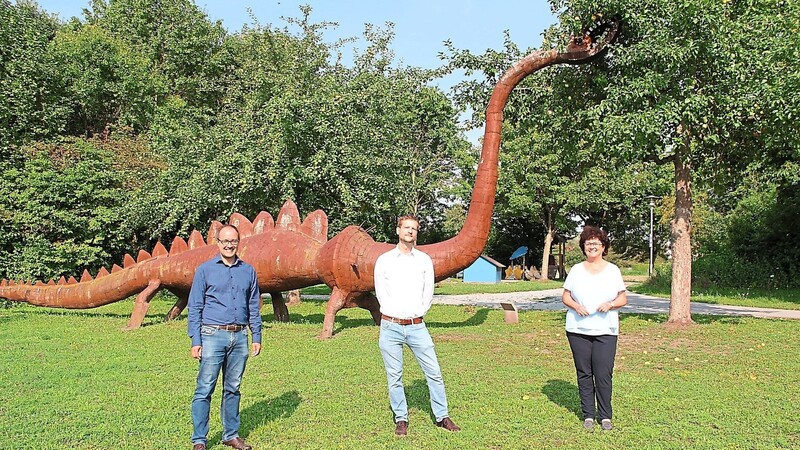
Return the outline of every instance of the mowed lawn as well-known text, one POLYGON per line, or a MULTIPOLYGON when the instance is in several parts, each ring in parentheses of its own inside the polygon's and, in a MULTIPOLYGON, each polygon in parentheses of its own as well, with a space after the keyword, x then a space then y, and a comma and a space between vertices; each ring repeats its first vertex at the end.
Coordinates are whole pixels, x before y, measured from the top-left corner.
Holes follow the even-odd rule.
MULTIPOLYGON (((314 300, 290 308, 292 324, 274 324, 268 303, 263 311, 266 324, 263 355, 250 359, 243 384, 241 435, 257 449, 524 449, 795 448, 800 447, 800 429, 796 406, 800 398, 800 322, 742 318, 696 316, 697 325, 676 330, 664 326, 664 316, 624 315, 614 383, 615 430, 589 433, 582 429, 574 370, 563 329, 564 313, 532 311, 520 314, 520 325, 504 324, 502 311, 470 307, 434 306, 427 317, 443 370, 453 419, 464 429, 460 433, 450 433, 434 428, 425 381, 410 353, 406 353, 406 385, 410 409, 410 432, 407 438, 396 438, 388 403, 385 376, 377 344, 378 332, 365 310, 351 309, 339 314, 333 340, 318 341, 325 304, 314 300)), ((191 422, 189 409, 198 363, 190 358, 185 316, 170 324, 160 321, 172 302, 158 296, 142 329, 122 332, 134 303, 130 300, 83 312, 22 306, 0 310, 0 449, 190 449, 191 422)), ((209 448, 220 449, 219 392, 213 402, 209 448)))

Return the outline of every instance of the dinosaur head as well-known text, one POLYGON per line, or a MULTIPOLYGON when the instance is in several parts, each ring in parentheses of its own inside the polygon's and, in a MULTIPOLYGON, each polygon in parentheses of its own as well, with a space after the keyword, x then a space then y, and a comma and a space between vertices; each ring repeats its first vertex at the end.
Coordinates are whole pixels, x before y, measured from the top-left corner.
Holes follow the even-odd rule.
POLYGON ((620 19, 615 19, 605 20, 601 18, 583 31, 581 35, 572 37, 565 51, 558 54, 557 59, 558 62, 570 64, 581 64, 589 62, 595 59, 605 53, 609 47, 618 37, 620 28, 620 19))

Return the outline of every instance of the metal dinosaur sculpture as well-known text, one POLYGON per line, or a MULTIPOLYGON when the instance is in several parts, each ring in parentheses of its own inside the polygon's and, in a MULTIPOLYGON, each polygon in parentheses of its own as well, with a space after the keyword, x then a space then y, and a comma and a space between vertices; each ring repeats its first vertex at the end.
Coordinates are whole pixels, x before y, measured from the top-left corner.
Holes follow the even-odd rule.
MULTIPOLYGON (((280 293, 325 282, 332 290, 326 309, 321 338, 332 337, 336 312, 344 308, 357 306, 369 310, 376 323, 380 322, 379 303, 372 292, 374 288, 373 269, 378 256, 392 248, 393 244, 375 242, 362 227, 350 226, 327 241, 327 216, 321 210, 313 211, 302 222, 294 202, 286 201, 275 220, 263 211, 251 222, 241 214, 233 214, 228 221, 239 228, 241 235, 239 255, 256 268, 260 290, 271 294, 276 320, 288 321, 288 311, 280 293)), ((208 241, 195 229, 187 241, 177 236, 168 251, 159 241, 151 253, 141 250, 136 259, 126 254, 122 268, 115 264, 110 272, 103 267, 93 279, 86 269, 79 281, 71 278, 48 283, 0 282, 0 298, 41 306, 80 309, 93 308, 137 295, 127 329, 138 328, 146 315, 150 301, 161 288, 171 292, 179 298, 167 315, 167 321, 176 318, 186 306, 195 267, 217 254, 215 234, 222 223, 214 221, 208 234, 208 241)), ((514 64, 497 82, 487 108, 484 140, 473 193, 464 226, 456 236, 446 241, 418 247, 432 258, 437 281, 445 279, 468 267, 481 254, 488 238, 498 178, 498 160, 504 107, 513 88, 532 72, 556 64, 583 64, 601 55, 618 35, 619 21, 598 23, 581 36, 572 39, 565 51, 551 50, 533 52, 514 64)))

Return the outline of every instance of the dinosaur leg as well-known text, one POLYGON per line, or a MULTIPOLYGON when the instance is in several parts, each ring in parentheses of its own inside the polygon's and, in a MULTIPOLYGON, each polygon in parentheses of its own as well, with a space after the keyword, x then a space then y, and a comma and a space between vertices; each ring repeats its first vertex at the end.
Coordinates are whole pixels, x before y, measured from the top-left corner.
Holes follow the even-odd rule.
POLYGON ((321 334, 319 335, 319 339, 327 339, 332 337, 336 313, 342 309, 345 305, 346 299, 346 295, 338 287, 334 287, 328 301, 321 334))
POLYGON ((289 322, 289 316, 288 309, 286 305, 283 300, 281 292, 270 292, 273 308, 275 320, 279 322, 289 322))
POLYGON ((159 280, 152 280, 148 285, 137 297, 135 302, 134 309, 132 313, 128 325, 123 329, 128 330, 139 328, 147 312, 151 300, 161 288, 161 284, 159 280))
POLYGON ((165 321, 170 321, 176 319, 182 312, 186 307, 188 303, 188 293, 171 291, 175 295, 179 298, 177 300, 168 312, 165 317, 165 321))
POLYGON ((356 301, 356 305, 364 309, 368 310, 371 314, 374 321, 376 325, 380 325, 381 320, 380 305, 375 295, 370 292, 366 292, 361 295, 356 301))

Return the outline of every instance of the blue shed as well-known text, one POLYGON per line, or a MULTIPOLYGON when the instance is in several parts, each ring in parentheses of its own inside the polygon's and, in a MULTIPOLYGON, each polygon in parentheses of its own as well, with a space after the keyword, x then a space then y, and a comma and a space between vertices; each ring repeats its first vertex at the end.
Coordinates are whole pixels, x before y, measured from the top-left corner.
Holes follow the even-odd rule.
POLYGON ((464 270, 463 282, 474 282, 497 283, 501 281, 503 270, 506 266, 485 255, 481 255, 474 263, 464 270))

